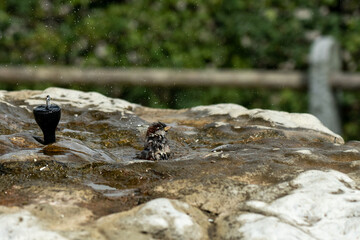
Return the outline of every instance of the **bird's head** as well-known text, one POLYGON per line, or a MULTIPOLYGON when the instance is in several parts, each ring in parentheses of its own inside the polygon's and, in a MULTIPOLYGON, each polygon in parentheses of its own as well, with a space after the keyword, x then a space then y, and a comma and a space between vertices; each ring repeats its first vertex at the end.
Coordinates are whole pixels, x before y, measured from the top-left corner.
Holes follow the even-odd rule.
POLYGON ((149 127, 146 134, 147 137, 154 136, 165 136, 166 133, 171 127, 161 122, 154 122, 156 123, 152 123, 149 127))

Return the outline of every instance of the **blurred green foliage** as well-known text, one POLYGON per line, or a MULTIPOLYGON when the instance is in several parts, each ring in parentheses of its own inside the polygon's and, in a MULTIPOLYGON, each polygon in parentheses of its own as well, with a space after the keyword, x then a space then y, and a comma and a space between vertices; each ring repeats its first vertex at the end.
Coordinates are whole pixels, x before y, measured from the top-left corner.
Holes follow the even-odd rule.
POLYGON ((351 1, 319 0, 301 0, 291 1, 269 0, 248 1, 244 0, 173 0, 161 1, 139 0, 116 1, 112 0, 74 0, 70 1, 54 0, 29 0, 25 1, 11 0, 2 0, 0 6, 0 64, 53 64, 87 66, 130 66, 192 68, 203 68, 207 67, 230 68, 306 69, 308 52, 311 43, 318 35, 329 34, 338 38, 345 52, 344 68, 357 71, 360 66, 356 56, 360 53, 360 22, 359 7, 351 1))
MULTIPOLYGON (((270 0, 247 1, 243 0, 162 0, 157 1, 143 0, 25 0, 2 0, 0 4, 0 65, 72 65, 84 67, 104 66, 111 67, 230 68, 300 70, 307 70, 307 59, 311 43, 318 35, 332 35, 340 42, 343 53, 343 70, 348 71, 358 71, 360 67, 359 55, 360 51, 360 9, 356 1, 316 0, 296 0, 292 1, 270 0)), ((131 101, 154 107, 165 107, 180 108, 222 102, 234 102, 250 108, 258 107, 295 112, 307 112, 306 92, 286 89, 275 91, 261 89, 207 88, 160 88, 104 86, 100 88, 93 86, 74 85, 70 87, 85 90, 95 90, 110 96, 121 97, 131 101)), ((360 127, 359 107, 360 103, 359 95, 355 92, 344 92, 340 98, 340 104, 343 110, 344 131, 347 139, 358 138, 360 127)), ((37 86, 15 85, 1 85, 6 89, 33 88, 42 89, 49 86, 45 83, 37 86)))

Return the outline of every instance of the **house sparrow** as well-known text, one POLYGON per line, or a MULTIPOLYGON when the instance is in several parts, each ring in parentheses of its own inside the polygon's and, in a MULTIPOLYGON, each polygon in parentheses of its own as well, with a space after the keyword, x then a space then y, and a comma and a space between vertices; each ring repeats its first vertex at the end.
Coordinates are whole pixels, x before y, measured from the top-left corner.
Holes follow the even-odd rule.
POLYGON ((141 159, 154 160, 167 160, 170 156, 170 150, 166 136, 165 136, 167 132, 171 127, 161 122, 156 122, 151 124, 147 130, 146 135, 146 140, 145 144, 144 149, 137 157, 141 159))

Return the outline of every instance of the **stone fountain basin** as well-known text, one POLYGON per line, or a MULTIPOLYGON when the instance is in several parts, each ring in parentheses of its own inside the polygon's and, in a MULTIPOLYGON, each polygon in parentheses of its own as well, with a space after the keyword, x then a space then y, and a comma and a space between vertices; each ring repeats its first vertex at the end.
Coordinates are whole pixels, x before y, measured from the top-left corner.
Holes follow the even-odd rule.
POLYGON ((359 185, 360 143, 356 141, 344 143, 343 138, 324 127, 318 119, 309 114, 299 114, 259 109, 248 109, 235 104, 222 104, 178 110, 148 108, 119 99, 108 98, 98 93, 55 88, 49 88, 43 91, 0 91, 0 234, 8 239, 25 236, 31 230, 35 239, 241 239, 271 239, 283 236, 287 239, 356 239, 360 222, 360 196, 359 185), (174 155, 170 160, 157 162, 136 159, 134 155, 142 149, 147 126, 154 121, 161 121, 173 127, 167 136, 174 155), (45 146, 35 140, 33 136, 40 136, 41 132, 32 116, 32 108, 42 103, 48 94, 62 109, 62 117, 58 126, 56 143, 45 146))

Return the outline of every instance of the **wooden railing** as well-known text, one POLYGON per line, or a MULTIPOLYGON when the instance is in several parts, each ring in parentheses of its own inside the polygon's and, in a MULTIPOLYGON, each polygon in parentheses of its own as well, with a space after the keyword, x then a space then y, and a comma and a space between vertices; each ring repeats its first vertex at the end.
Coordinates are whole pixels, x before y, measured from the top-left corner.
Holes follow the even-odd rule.
MULTIPOLYGON (((110 68, 85 68, 44 66, 39 67, 23 66, 0 66, 0 82, 7 83, 30 83, 45 82, 64 85, 75 83, 79 83, 99 85, 109 84, 132 85, 157 86, 228 86, 244 88, 254 87, 279 89, 282 88, 290 88, 299 89, 308 87, 308 73, 296 71, 276 71, 254 70, 217 70, 213 69, 197 70, 181 69, 183 70, 169 69, 155 69, 133 68, 126 69, 110 68)), ((330 85, 335 88, 346 89, 360 89, 360 74, 333 73, 330 77, 330 85)))

